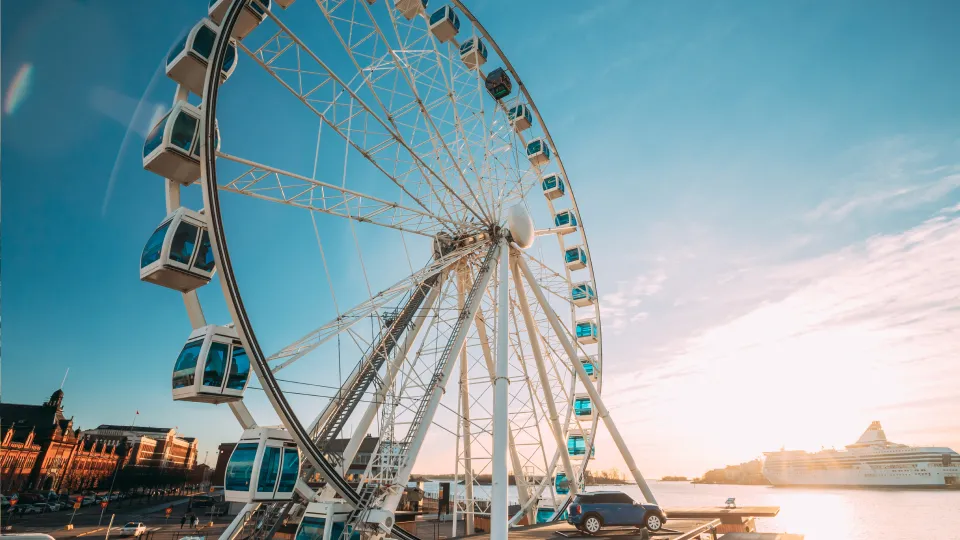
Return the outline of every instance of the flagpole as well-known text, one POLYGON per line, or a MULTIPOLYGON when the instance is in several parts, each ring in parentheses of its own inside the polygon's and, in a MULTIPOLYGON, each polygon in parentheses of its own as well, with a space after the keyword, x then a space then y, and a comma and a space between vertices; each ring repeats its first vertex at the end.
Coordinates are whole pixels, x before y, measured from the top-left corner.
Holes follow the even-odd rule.
MULTIPOLYGON (((113 490, 117 475, 121 466, 121 460, 118 458, 114 473, 108 493, 106 501, 109 505, 110 497, 112 496, 113 490)), ((101 513, 100 518, 98 521, 98 527, 102 523, 102 519, 106 508, 106 505, 101 504, 101 513)), ((140 411, 136 410, 135 415, 132 422, 130 426, 131 431, 134 426, 138 415, 140 411)), ((109 537, 109 529, 107 534, 109 537)), ((115 454, 116 452, 116 446, 115 448, 115 454)), ((132 450, 132 444, 131 447, 132 450)))

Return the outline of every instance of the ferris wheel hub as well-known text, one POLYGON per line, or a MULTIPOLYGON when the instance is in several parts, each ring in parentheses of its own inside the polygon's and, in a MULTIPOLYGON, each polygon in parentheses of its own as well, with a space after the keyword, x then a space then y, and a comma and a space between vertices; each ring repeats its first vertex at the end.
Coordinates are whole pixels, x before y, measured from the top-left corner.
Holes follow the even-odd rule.
POLYGON ((507 211, 506 226, 514 242, 521 248, 526 249, 532 246, 535 236, 535 229, 533 221, 525 205, 521 203, 513 206, 507 211))

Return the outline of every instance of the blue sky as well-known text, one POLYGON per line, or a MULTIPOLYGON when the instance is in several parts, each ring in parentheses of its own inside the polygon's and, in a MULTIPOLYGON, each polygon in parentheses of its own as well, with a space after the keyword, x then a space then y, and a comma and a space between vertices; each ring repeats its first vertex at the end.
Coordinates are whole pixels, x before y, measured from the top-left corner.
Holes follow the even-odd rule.
MULTIPOLYGON (((812 448, 849 443, 874 419, 883 421, 891 439, 960 447, 960 396, 947 384, 959 375, 955 360, 960 241, 960 71, 956 70, 958 5, 951 2, 658 2, 550 3, 549 8, 489 0, 469 4, 522 74, 564 157, 590 237, 605 317, 606 391, 616 410, 651 410, 620 422, 646 471, 698 475, 704 468, 746 459, 782 445, 812 448), (691 442, 730 436, 718 410, 753 411, 763 410, 742 436, 703 455, 691 442)), ((17 71, 32 64, 29 88, 3 115, 3 400, 39 404, 55 389, 69 366, 65 405, 81 427, 127 422, 138 409, 138 423, 174 427, 201 438, 203 451, 240 434, 228 410, 170 401, 170 367, 190 327, 177 295, 139 282, 135 263, 145 240, 163 216, 162 183, 140 167, 141 140, 155 107, 168 105, 175 85, 156 71, 172 43, 203 14, 193 3, 41 2, 3 4, 2 85, 5 97, 17 71)), ((333 314, 317 251, 283 259, 285 246, 311 246, 309 219, 298 214, 299 229, 285 229, 288 218, 243 201, 229 210, 251 304, 266 307, 279 295, 290 297, 289 313, 316 313, 316 320, 259 311, 267 345, 278 346, 333 314)), ((247 148, 290 130, 283 152, 310 173, 316 125, 297 117, 278 127, 272 103, 255 112, 234 99, 219 118, 225 139, 247 148)), ((363 288, 352 253, 331 263, 337 290, 363 288)), ((357 228, 373 260, 403 253, 379 231, 357 228)), ((327 252, 352 249, 352 230, 328 220, 327 252)), ((218 288, 208 287, 202 294, 210 321, 226 318, 218 288)), ((600 440, 599 465, 620 465, 608 441, 600 440)), ((258 85, 261 80, 239 78, 252 63, 241 57, 236 84, 258 85)), ((390 272, 380 268, 370 280, 381 287, 391 283, 390 272)))

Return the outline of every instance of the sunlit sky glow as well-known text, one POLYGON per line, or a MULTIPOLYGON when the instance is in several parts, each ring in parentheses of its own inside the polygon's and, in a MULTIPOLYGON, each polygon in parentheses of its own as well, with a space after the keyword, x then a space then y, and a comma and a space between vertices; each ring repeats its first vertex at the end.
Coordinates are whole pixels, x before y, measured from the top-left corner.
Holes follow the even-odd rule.
MULTIPOLYGON (((604 316, 605 396, 645 475, 701 474, 705 469, 748 460, 780 447, 811 449, 852 443, 873 419, 881 421, 894 442, 960 447, 960 341, 960 73, 956 68, 958 3, 952 2, 604 2, 584 8, 578 1, 536 6, 502 0, 469 3, 509 57, 531 90, 561 151, 589 231, 604 316)), ((161 180, 141 169, 140 149, 145 132, 172 99, 173 85, 157 69, 173 41, 203 13, 196 5, 64 0, 3 4, 2 30, 4 273, 4 401, 40 404, 58 386, 67 366, 66 407, 81 428, 127 422, 136 408, 144 425, 170 426, 201 439, 202 452, 239 436, 229 410, 170 401, 170 367, 190 327, 178 296, 138 282, 136 262, 144 241, 163 215, 161 180)), ((264 336, 274 345, 317 325, 332 310, 308 218, 298 214, 300 229, 280 241, 270 236, 276 215, 234 222, 250 255, 265 240, 282 256, 285 241, 314 248, 302 258, 259 262, 277 281, 247 290, 252 303, 280 293, 320 299, 310 316, 285 329, 263 313, 264 336)), ((225 140, 237 144, 277 140, 287 125, 265 125, 239 115, 220 117, 225 140)), ((335 287, 365 292, 355 259, 331 262, 335 287)), ((450 472, 449 445, 426 447, 416 468, 425 472, 450 472)), ((402 254, 378 232, 358 228, 371 257, 402 254)), ((310 173, 315 140, 308 136, 283 140, 310 173)), ((605 431, 600 431, 598 467, 624 467, 605 431)), ((353 243, 351 230, 342 227, 323 239, 330 254, 353 243)), ((203 292, 211 321, 225 317, 218 285, 203 292)), ((383 287, 396 279, 383 264, 372 278, 383 287)))

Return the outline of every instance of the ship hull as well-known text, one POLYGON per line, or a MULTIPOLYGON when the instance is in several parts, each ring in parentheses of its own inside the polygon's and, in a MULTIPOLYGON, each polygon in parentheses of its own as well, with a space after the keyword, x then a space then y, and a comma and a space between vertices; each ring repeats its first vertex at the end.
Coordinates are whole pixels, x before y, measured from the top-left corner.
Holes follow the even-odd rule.
POLYGON ((877 488, 925 488, 956 489, 960 488, 960 467, 940 467, 935 464, 916 464, 917 467, 876 469, 867 465, 855 466, 839 470, 835 469, 779 470, 764 467, 763 474, 774 486, 787 487, 854 487, 877 488))

